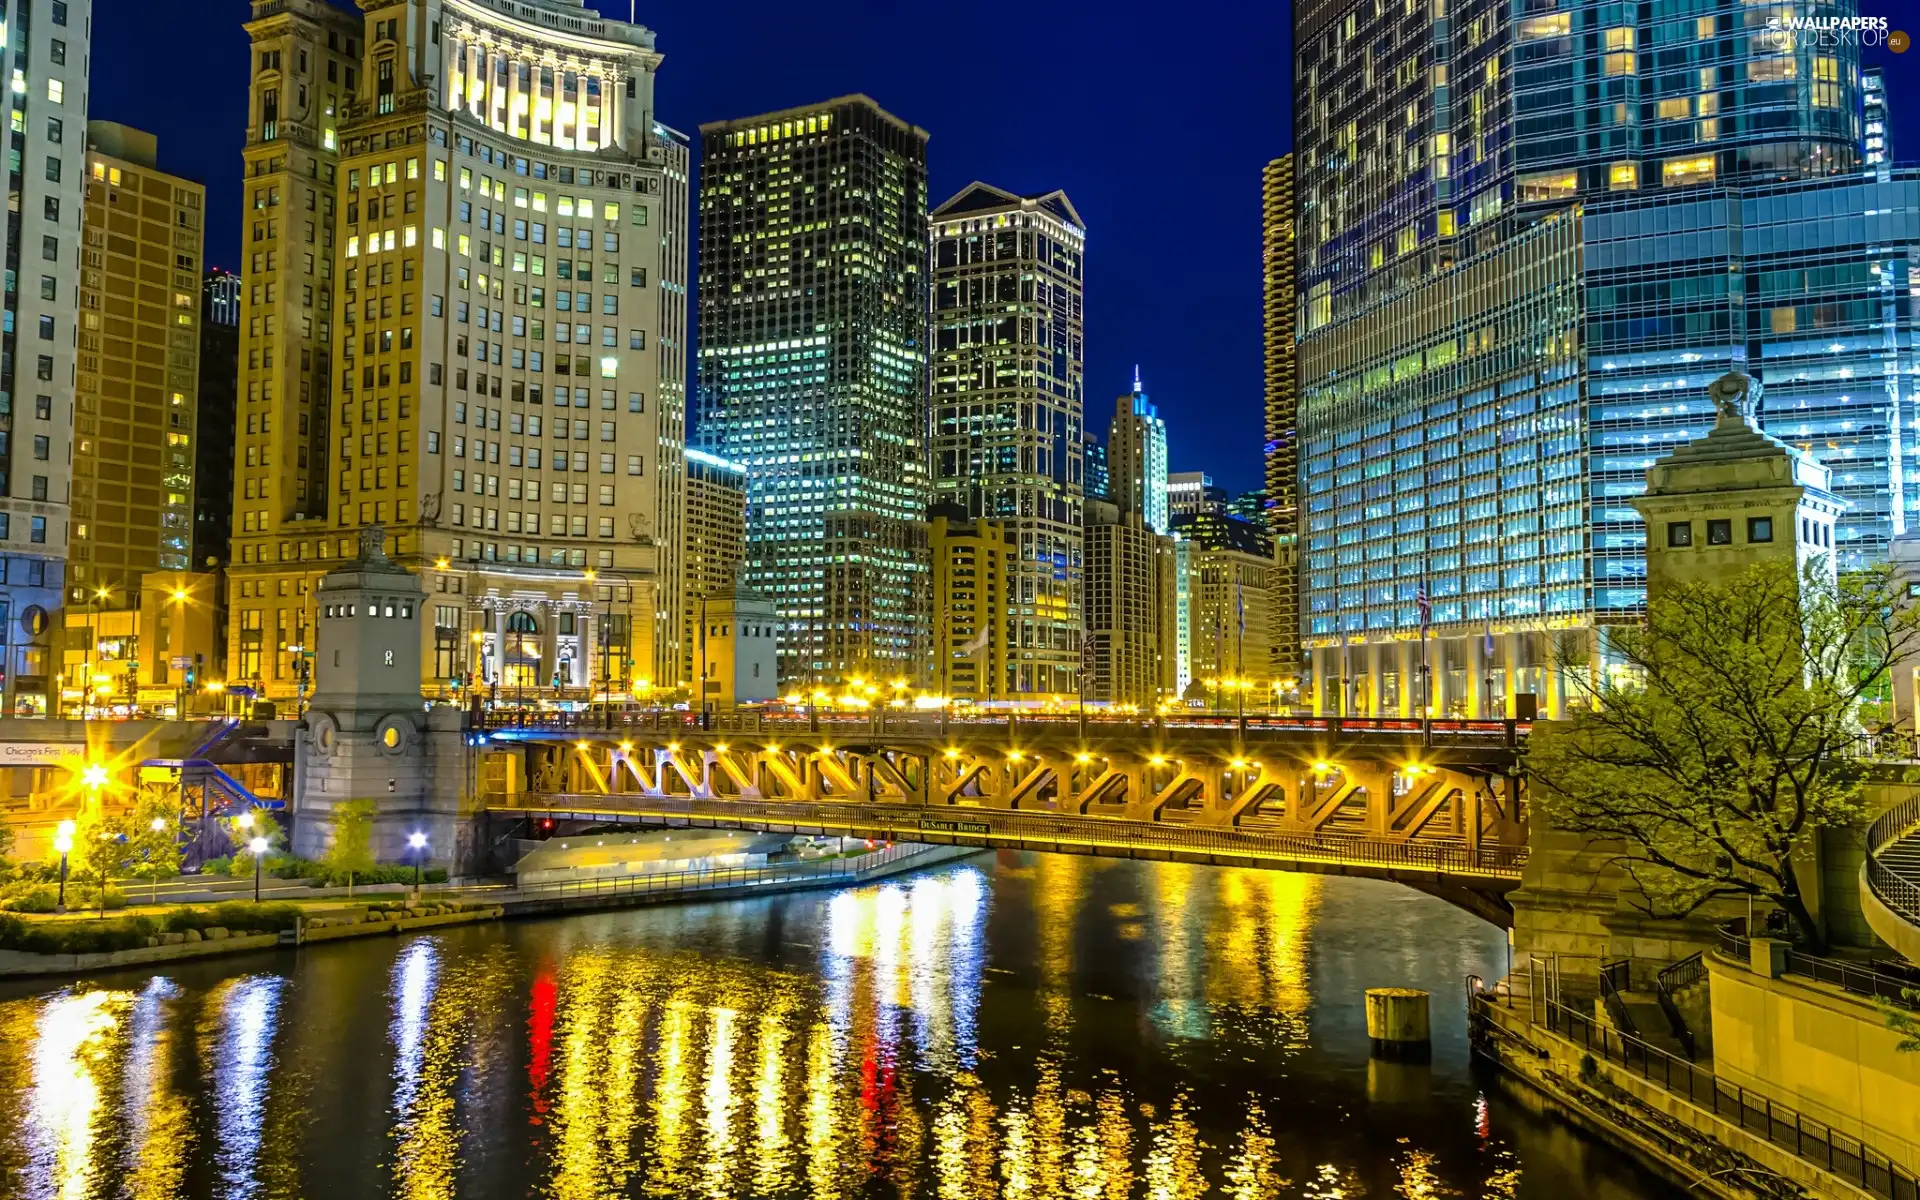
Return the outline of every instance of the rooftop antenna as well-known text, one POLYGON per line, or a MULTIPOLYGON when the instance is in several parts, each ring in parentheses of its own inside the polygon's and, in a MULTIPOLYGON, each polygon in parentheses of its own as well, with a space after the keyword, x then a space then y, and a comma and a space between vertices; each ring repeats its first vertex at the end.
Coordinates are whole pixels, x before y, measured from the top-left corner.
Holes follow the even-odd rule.
POLYGON ((1142 385, 1140 367, 1136 364, 1134 370, 1133 392, 1137 395, 1142 393, 1142 385))

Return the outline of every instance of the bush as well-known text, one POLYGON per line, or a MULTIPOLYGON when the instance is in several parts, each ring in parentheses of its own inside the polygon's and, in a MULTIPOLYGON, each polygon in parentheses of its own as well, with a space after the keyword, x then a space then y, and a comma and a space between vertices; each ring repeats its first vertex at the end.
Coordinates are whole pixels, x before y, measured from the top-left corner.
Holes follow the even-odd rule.
MULTIPOLYGON (((345 879, 336 877, 332 869, 325 863, 289 857, 277 861, 267 869, 275 877, 285 879, 308 879, 316 886, 344 886, 345 879)), ((414 881, 414 867, 406 865, 377 865, 368 870, 353 872, 354 886, 386 884, 412 885, 414 881)), ((438 883, 447 881, 447 871, 442 868, 427 868, 422 875, 423 882, 438 883)))
POLYGON ((14 918, 0 918, 0 947, 34 953, 51 954, 101 953, 143 947, 158 928, 151 918, 137 916, 109 922, 81 922, 29 925, 14 918))
POLYGON ((168 913, 165 927, 168 932, 181 932, 223 926, 237 935, 243 933, 274 933, 293 928, 301 913, 296 906, 288 904, 254 904, 250 902, 226 902, 207 909, 185 909, 168 913))
POLYGON ((58 893, 56 888, 41 884, 15 885, 6 890, 11 893, 0 899, 0 910, 37 914, 53 913, 58 905, 58 893))
POLYGON ((206 860, 202 863, 201 870, 202 875, 212 875, 227 876, 231 874, 233 862, 232 856, 225 856, 206 860))
POLYGON ((110 911, 122 909, 128 905, 128 898, 126 893, 115 887, 108 886, 104 906, 100 902, 98 889, 92 887, 77 890, 70 888, 70 908, 78 910, 83 909, 104 909, 110 911))

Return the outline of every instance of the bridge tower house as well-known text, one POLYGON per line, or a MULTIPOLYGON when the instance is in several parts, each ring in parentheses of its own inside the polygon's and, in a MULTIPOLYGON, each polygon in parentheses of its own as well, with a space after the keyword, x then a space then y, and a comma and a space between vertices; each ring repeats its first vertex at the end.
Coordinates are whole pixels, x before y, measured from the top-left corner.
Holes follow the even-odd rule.
MULTIPOLYGON (((1801 570, 1834 571, 1834 525, 1847 503, 1830 490, 1830 471, 1808 455, 1757 429, 1750 417, 1759 401, 1760 384, 1731 372, 1707 387, 1718 413, 1713 429, 1655 461, 1647 470, 1646 493, 1632 501, 1646 524, 1647 587, 1650 597, 1693 581, 1729 579, 1765 561, 1791 561, 1801 570)), ((1559 955, 1567 978, 1593 979, 1602 961, 1626 957, 1658 964, 1674 961, 1714 943, 1714 922, 1737 913, 1706 910, 1689 920, 1657 919, 1640 912, 1632 900, 1633 885, 1610 860, 1610 854, 1579 836, 1548 828, 1536 807, 1529 831, 1529 857, 1520 889, 1511 894, 1516 952, 1559 955)), ((1819 896, 1817 882, 1807 894, 1819 896)))
POLYGON ((315 596, 315 689, 304 726, 296 732, 292 846, 296 855, 319 859, 333 841, 334 809, 350 799, 373 801, 372 851, 380 863, 411 864, 417 856, 441 864, 458 857, 459 813, 471 771, 463 735, 463 712, 448 706, 424 707, 419 687, 424 590, 418 577, 386 556, 383 531, 374 526, 362 532, 358 557, 321 578, 315 596), (409 845, 416 832, 427 837, 424 852, 409 845))

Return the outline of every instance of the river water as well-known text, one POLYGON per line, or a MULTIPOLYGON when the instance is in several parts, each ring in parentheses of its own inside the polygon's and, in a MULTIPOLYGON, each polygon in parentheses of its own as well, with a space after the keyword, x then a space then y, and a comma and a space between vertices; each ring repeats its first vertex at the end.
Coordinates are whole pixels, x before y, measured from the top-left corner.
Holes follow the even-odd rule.
POLYGON ((1504 970, 1504 935, 1438 900, 1377 881, 1001 852, 866 888, 653 908, 344 943, 0 992, 0 1195, 28 1197, 795 1197, 842 1198, 1523 1197, 1575 1200, 1677 1196, 1613 1152, 1499 1094, 1468 1065, 1462 980, 1504 970), (1435 1038, 1430 1066, 1369 1061, 1361 994, 1379 984, 1431 990, 1435 1038))

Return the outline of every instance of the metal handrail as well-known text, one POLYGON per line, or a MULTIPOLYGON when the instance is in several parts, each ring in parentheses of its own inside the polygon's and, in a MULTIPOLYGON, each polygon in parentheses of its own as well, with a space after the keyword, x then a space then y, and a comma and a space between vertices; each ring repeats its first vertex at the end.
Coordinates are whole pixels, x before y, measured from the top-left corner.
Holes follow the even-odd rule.
POLYGON ((1202 714, 1150 717, 1128 714, 1031 713, 960 715, 921 711, 821 712, 809 715, 785 713, 702 713, 655 709, 543 711, 507 706, 475 711, 476 728, 487 731, 592 732, 611 729, 744 733, 858 729, 875 733, 941 732, 956 729, 1028 726, 1114 730, 1217 730, 1256 734, 1310 733, 1432 738, 1436 744, 1484 745, 1526 737, 1532 723, 1507 720, 1436 720, 1391 718, 1246 716, 1202 714))
POLYGON ((1915 826, 1920 824, 1920 792, 1886 810, 1869 826, 1866 837, 1866 878, 1869 888, 1880 902, 1904 918, 1909 924, 1920 925, 1920 884, 1897 874, 1880 861, 1879 854, 1885 847, 1915 832, 1915 826))
POLYGON ((1792 1152, 1802 1160, 1855 1183, 1886 1200, 1920 1200, 1920 1179, 1865 1143, 1765 1096, 1719 1078, 1713 1073, 1629 1035, 1608 1028, 1586 1014, 1555 1000, 1544 1001, 1546 1028, 1698 1107, 1792 1152))
POLYGON ((625 794, 570 794, 520 793, 486 799, 491 806, 530 812, 577 812, 595 815, 701 816, 735 821, 842 826, 863 823, 910 841, 922 832, 922 820, 979 822, 990 827, 984 830, 937 830, 944 838, 955 834, 1113 846, 1207 852, 1243 856, 1410 868, 1511 879, 1518 878, 1529 854, 1525 846, 1473 846, 1457 843, 1390 842, 1357 835, 1319 833, 1293 834, 1175 825, 1116 817, 1079 817, 1048 813, 970 807, 825 803, 625 794))
MULTIPOLYGON (((1839 987, 1848 992, 1914 1011, 1920 1012, 1920 992, 1911 981, 1850 962, 1805 953, 1789 947, 1786 957, 1786 972, 1807 976, 1839 987)), ((1742 962, 1751 961, 1751 939, 1723 927, 1718 935, 1722 949, 1742 962)))
POLYGON ((1682 1047, 1685 1056, 1690 1062, 1697 1057, 1696 1038, 1679 1009, 1675 996, 1679 990, 1708 978, 1702 954, 1697 952, 1663 968, 1655 976, 1655 996, 1672 1033, 1682 1047))
POLYGON ((1624 958, 1602 963, 1599 974, 1599 994, 1615 1027, 1630 1036, 1639 1037, 1639 1031, 1631 1014, 1625 1005, 1622 993, 1630 989, 1630 960, 1624 958))

